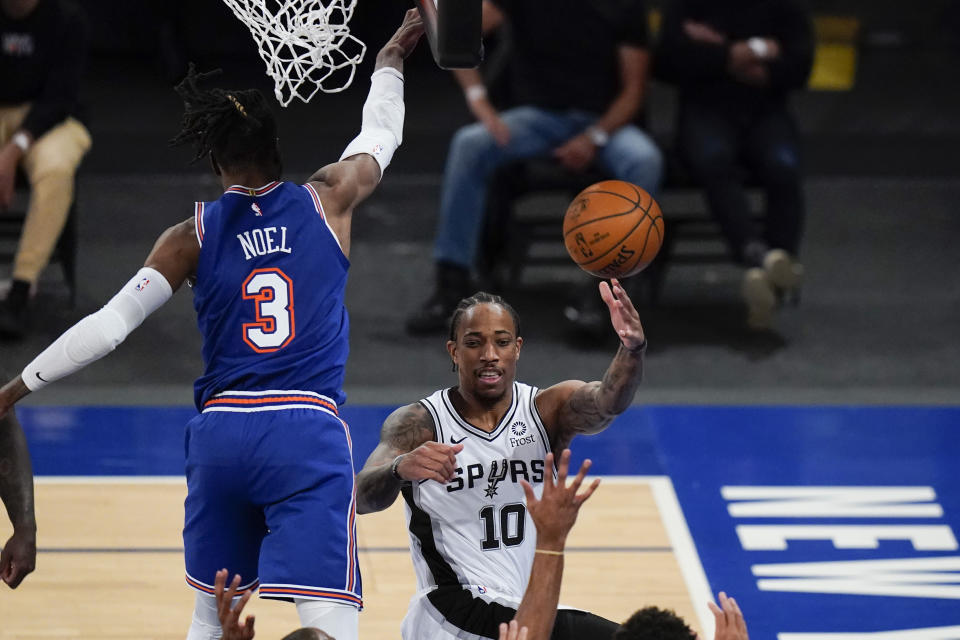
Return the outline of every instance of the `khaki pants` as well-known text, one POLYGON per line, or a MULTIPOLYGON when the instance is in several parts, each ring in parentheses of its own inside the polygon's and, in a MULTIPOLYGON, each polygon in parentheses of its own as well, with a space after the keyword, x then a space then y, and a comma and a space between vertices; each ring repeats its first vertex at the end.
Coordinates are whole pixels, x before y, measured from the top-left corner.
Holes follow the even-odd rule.
MULTIPOLYGON (((74 194, 74 177, 79 164, 91 145, 91 138, 84 125, 71 117, 51 129, 35 141, 20 162, 31 188, 30 200, 14 263, 12 278, 34 283, 48 262, 65 224, 74 194)), ((0 144, 6 144, 12 135, 22 124, 30 105, 26 104, 13 107, 0 107, 0 144)))

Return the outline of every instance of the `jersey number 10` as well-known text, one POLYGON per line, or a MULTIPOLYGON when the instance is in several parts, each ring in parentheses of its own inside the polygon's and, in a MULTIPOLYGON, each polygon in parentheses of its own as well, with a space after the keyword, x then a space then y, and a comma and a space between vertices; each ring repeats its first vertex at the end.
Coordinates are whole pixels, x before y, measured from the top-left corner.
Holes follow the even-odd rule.
POLYGON ((505 504, 499 511, 499 518, 495 517, 495 506, 484 506, 480 511, 479 516, 484 528, 484 535, 481 541, 481 548, 485 551, 500 548, 501 544, 508 547, 519 545, 523 542, 525 531, 525 506, 521 503, 505 504), (497 535, 497 520, 499 520, 499 539, 497 535))

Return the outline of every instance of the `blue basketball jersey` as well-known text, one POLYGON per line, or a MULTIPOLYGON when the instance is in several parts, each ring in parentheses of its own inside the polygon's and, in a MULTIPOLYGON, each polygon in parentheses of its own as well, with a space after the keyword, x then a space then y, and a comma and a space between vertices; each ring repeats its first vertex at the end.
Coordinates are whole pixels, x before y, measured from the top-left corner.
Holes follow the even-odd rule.
POLYGON ((325 219, 320 199, 312 186, 274 181, 258 189, 232 186, 215 202, 196 202, 196 234, 201 247, 194 288, 194 304, 203 341, 205 372, 195 383, 195 401, 200 411, 213 395, 226 391, 253 391, 295 389, 321 394, 339 404, 345 400, 342 386, 348 351, 348 316, 343 300, 349 262, 325 219))

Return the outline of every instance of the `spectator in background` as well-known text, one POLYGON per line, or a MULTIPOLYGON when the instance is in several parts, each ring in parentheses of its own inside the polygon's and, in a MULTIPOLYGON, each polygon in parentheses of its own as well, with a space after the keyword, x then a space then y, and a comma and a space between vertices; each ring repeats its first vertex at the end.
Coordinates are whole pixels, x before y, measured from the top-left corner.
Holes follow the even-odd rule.
POLYGON ((657 76, 679 86, 678 144, 680 155, 694 178, 704 189, 712 213, 720 225, 735 259, 747 268, 741 289, 748 308, 748 325, 755 330, 769 327, 778 297, 799 286, 803 271, 796 259, 803 229, 804 211, 797 127, 787 108, 788 93, 804 86, 812 66, 813 39, 809 16, 794 0, 676 0, 668 6, 654 57, 657 76), (744 189, 745 168, 763 184, 767 194, 765 229, 756 228, 744 189))
MULTIPOLYGON (((478 71, 469 69, 455 71, 469 108, 478 121, 457 131, 450 145, 442 187, 438 228, 434 248, 436 282, 434 291, 420 309, 407 320, 406 329, 409 334, 433 333, 446 329, 449 318, 459 301, 473 291, 470 278, 482 232, 488 181, 498 167, 511 160, 551 155, 568 169, 581 171, 596 162, 614 178, 626 180, 655 193, 660 184, 663 163, 660 151, 650 137, 633 123, 642 109, 649 63, 645 7, 642 0, 525 0, 521 2, 483 0, 483 29, 487 34, 508 20, 513 28, 512 95, 517 106, 499 113, 491 103, 478 71)), ((602 331, 607 328, 605 312, 596 315, 602 331)), ((584 297, 595 303, 593 285, 584 297)))
POLYGON ((91 145, 90 134, 80 121, 79 90, 87 51, 88 25, 79 8, 67 0, 0 0, 0 160, 0 209, 11 205, 17 166, 23 169, 31 188, 30 202, 13 267, 11 288, 0 308, 0 338, 15 339, 22 337, 25 329, 25 314, 29 293, 48 261, 66 221, 74 193, 74 176, 82 158, 91 145))

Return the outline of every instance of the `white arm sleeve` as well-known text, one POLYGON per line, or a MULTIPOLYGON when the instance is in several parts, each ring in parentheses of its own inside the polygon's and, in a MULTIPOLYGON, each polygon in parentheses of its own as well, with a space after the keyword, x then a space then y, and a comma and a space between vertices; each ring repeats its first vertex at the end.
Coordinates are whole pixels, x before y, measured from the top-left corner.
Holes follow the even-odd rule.
POLYGON ((69 329, 29 364, 22 373, 24 384, 32 391, 39 390, 49 383, 69 375, 107 354, 123 341, 130 332, 141 324, 146 317, 158 308, 172 296, 172 288, 165 278, 156 270, 144 267, 100 310, 86 317, 69 329))
POLYGON ((404 101, 404 86, 403 73, 392 67, 384 67, 372 73, 370 90, 363 108, 362 128, 360 134, 348 144, 339 160, 362 153, 366 153, 372 156, 380 166, 382 176, 396 150, 402 142, 402 131, 405 112, 404 101))

